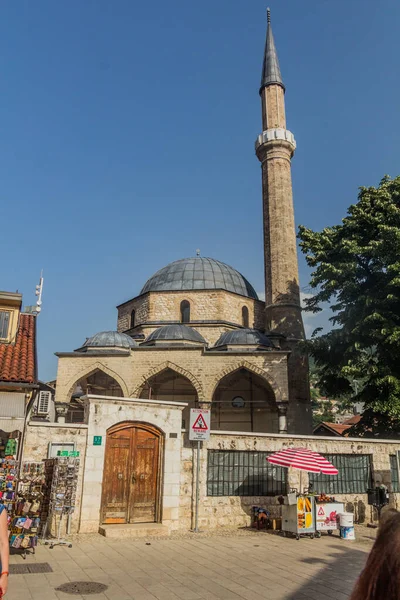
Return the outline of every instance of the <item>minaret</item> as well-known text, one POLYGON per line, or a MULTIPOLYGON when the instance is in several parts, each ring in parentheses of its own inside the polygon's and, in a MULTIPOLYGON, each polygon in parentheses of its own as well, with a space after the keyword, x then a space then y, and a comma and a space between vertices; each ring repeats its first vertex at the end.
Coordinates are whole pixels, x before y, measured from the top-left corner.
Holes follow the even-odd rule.
POLYGON ((291 351, 288 367, 289 387, 289 432, 310 432, 310 419, 308 371, 308 361, 300 355, 296 347, 298 341, 304 339, 304 330, 301 311, 296 236, 292 193, 291 160, 296 148, 296 143, 293 135, 286 127, 285 104, 284 100, 285 90, 281 74, 271 26, 270 10, 267 9, 267 31, 260 91, 262 110, 262 121, 263 131, 256 141, 256 154, 261 163, 262 172, 264 242, 265 276, 266 330, 285 336, 281 346, 291 351))

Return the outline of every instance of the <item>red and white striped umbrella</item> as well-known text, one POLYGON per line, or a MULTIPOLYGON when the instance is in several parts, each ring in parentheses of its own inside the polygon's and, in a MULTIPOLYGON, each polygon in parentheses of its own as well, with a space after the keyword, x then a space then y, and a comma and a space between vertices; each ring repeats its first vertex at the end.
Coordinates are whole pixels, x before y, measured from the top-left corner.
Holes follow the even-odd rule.
POLYGON ((338 470, 328 460, 318 453, 305 448, 287 448, 271 455, 272 456, 267 457, 267 461, 272 464, 285 467, 292 467, 301 470, 314 473, 320 473, 328 475, 338 475, 338 470))

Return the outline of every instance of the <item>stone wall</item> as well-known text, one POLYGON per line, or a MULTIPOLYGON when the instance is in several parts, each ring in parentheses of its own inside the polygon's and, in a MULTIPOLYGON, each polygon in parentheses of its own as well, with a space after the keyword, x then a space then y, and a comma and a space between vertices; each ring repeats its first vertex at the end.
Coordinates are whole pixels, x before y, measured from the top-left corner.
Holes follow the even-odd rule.
MULTIPOLYGON (((274 452, 288 446, 297 446, 306 447, 323 454, 370 454, 372 458, 373 472, 376 483, 383 483, 390 488, 390 467, 389 456, 400 450, 400 441, 365 441, 356 439, 320 438, 304 436, 237 434, 214 432, 208 442, 204 442, 201 456, 200 501, 199 526, 204 529, 210 529, 222 527, 238 527, 250 525, 252 505, 267 507, 275 517, 280 515, 280 508, 275 497, 231 497, 227 496, 217 497, 207 496, 206 484, 207 478, 207 450, 233 450, 274 452)), ((193 464, 195 467, 196 453, 192 443, 188 441, 186 434, 183 434, 184 439, 182 447, 182 471, 180 521, 182 529, 190 529, 193 525, 194 512, 193 501, 193 464)), ((337 500, 344 502, 346 509, 354 513, 359 522, 369 522, 376 519, 373 509, 368 506, 366 494, 335 495, 337 500)), ((289 486, 299 489, 299 471, 289 470, 289 486)), ((392 507, 400 508, 400 493, 390 494, 392 507)), ((308 483, 307 474, 304 472, 302 482, 305 487, 308 483)))
MULTIPOLYGON (((150 292, 134 299, 118 307, 118 331, 122 332, 130 329, 130 318, 132 310, 135 309, 135 327, 147 335, 152 332, 146 327, 141 327, 144 323, 165 322, 181 322, 180 306, 183 299, 190 302, 190 321, 197 325, 201 326, 201 321, 225 321, 242 327, 242 308, 247 307, 249 314, 249 328, 264 328, 264 302, 222 290, 189 290, 187 291, 150 292)), ((216 339, 214 334, 211 339, 205 338, 211 345, 216 339)))
POLYGON ((125 397, 138 397, 142 387, 147 379, 168 367, 189 379, 197 392, 199 400, 210 400, 220 380, 226 375, 243 367, 265 379, 273 390, 277 401, 286 401, 288 397, 287 386, 287 353, 278 351, 250 354, 228 352, 206 352, 201 348, 134 348, 128 356, 93 356, 82 354, 60 356, 58 364, 56 402, 68 402, 78 380, 97 369, 104 371, 118 382, 125 397))
POLYGON ((135 310, 135 325, 143 323, 150 320, 150 294, 148 293, 131 300, 118 307, 117 330, 120 332, 128 331, 131 327, 131 316, 132 310, 135 310))
POLYGON ((83 480, 84 460, 87 442, 87 425, 59 424, 31 422, 27 427, 22 461, 40 462, 48 457, 49 443, 75 443, 76 450, 80 452, 80 470, 78 480, 76 499, 77 497, 76 509, 71 520, 71 533, 77 533, 79 526, 79 517, 81 510, 82 482, 83 480))

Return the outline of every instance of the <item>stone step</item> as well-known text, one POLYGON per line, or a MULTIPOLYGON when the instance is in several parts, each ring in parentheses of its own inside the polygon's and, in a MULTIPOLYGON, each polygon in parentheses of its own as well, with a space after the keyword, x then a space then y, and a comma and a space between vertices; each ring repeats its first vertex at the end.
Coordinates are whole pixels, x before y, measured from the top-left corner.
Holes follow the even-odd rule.
POLYGON ((169 535, 169 531, 168 527, 159 523, 139 523, 135 524, 119 524, 101 525, 99 529, 99 533, 104 536, 110 538, 133 538, 156 537, 165 537, 169 535))

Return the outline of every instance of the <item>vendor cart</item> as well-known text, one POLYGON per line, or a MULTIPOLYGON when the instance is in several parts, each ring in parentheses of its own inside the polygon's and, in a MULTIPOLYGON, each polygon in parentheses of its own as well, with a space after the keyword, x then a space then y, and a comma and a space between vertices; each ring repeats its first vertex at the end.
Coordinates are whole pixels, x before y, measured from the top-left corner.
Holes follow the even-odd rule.
POLYGON ((291 534, 295 536, 298 541, 301 536, 309 536, 310 538, 314 538, 316 534, 315 521, 315 507, 314 496, 308 495, 298 495, 295 503, 282 505, 282 531, 284 535, 291 534))
POLYGON ((339 529, 339 522, 338 518, 341 513, 344 513, 344 507, 343 503, 331 501, 329 502, 321 502, 316 499, 315 503, 316 525, 316 531, 320 533, 322 532, 326 532, 331 535, 335 529, 339 529))

